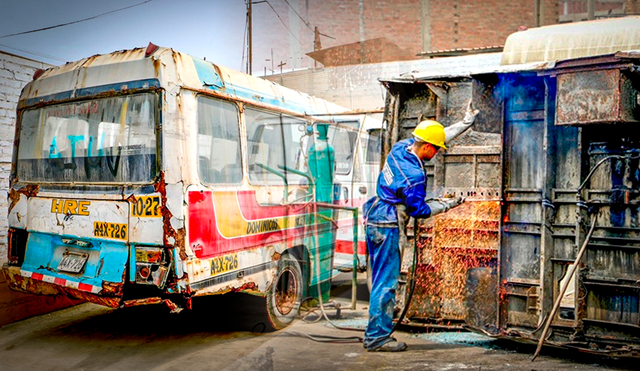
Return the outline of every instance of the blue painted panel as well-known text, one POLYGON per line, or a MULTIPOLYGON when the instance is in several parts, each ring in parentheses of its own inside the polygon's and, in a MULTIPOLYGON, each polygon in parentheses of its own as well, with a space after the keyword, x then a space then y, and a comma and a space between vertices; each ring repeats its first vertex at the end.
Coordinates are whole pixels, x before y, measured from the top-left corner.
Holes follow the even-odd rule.
POLYGON ((203 60, 192 58, 199 78, 203 85, 211 88, 216 87, 222 88, 224 85, 214 66, 210 63, 203 60))
POLYGON ((24 270, 64 279, 76 282, 89 284, 100 287, 103 281, 118 283, 123 282, 123 276, 129 256, 129 248, 123 243, 91 239, 81 240, 92 243, 90 247, 71 246, 63 243, 63 237, 54 235, 32 232, 29 236, 27 243, 25 258, 22 268, 24 270), (80 253, 88 253, 89 257, 84 268, 80 273, 60 272, 57 269, 63 254, 67 250, 80 253))
POLYGON ((228 82, 223 83, 214 66, 209 62, 195 58, 192 59, 200 80, 202 81, 205 88, 222 93, 232 95, 238 98, 256 102, 262 104, 266 104, 302 114, 312 115, 317 114, 326 114, 326 112, 318 110, 311 105, 287 101, 282 96, 268 95, 263 91, 259 91, 243 86, 232 84, 228 82))

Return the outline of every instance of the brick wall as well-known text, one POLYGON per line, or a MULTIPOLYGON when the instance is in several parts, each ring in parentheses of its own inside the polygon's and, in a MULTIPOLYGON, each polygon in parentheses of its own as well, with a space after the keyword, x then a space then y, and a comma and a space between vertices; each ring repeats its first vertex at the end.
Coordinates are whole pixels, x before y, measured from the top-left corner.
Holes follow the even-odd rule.
MULTIPOLYGON (((546 25, 558 23, 559 4, 557 0, 477 0, 473 1, 453 0, 325 0, 321 1, 301 0, 275 0, 269 2, 273 9, 266 2, 253 5, 253 63, 255 74, 263 75, 266 67, 267 74, 279 73, 278 63, 285 62, 284 70, 313 67, 313 60, 304 54, 313 51, 314 30, 317 26, 320 32, 331 37, 320 36, 322 49, 383 37, 412 55, 425 51, 503 45, 506 37, 522 26, 530 28, 540 24, 546 25), (540 17, 537 12, 544 13, 540 17)), ((629 3, 636 0, 625 0, 629 3)))
POLYGON ((470 48, 488 46, 503 45, 507 36, 516 31, 522 26, 529 28, 536 27, 536 10, 541 9, 544 13, 544 25, 556 24, 558 19, 558 10, 557 1, 551 0, 544 0, 544 5, 537 8, 533 0, 513 0, 509 1, 493 0, 472 1, 452 0, 430 0, 430 20, 431 50, 440 50, 460 48, 470 48))
POLYGON ((7 195, 13 148, 13 143, 16 115, 16 107, 21 90, 32 77, 36 69, 43 68, 48 68, 50 65, 0 51, 0 266, 7 258, 6 246, 7 226, 7 195))

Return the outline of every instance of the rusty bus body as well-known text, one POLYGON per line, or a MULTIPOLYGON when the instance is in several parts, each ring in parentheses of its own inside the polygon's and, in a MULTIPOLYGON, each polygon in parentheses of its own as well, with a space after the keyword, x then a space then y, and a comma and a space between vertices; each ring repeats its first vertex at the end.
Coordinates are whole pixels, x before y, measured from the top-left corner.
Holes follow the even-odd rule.
MULTIPOLYGON (((95 56, 37 73, 20 96, 9 200, 9 261, 3 269, 11 288, 35 294, 66 295, 115 308, 146 304, 164 303, 175 311, 191 307, 193 297, 238 291, 266 297, 268 312, 275 328, 282 328, 292 321, 302 298, 328 294, 336 230, 334 209, 317 202, 307 159, 315 139, 316 123, 330 124, 330 140, 336 140, 343 131, 352 145, 360 138, 362 117, 334 104, 173 50, 149 44, 146 50, 142 48, 95 56)), ((337 182, 346 182, 354 154, 336 151, 337 182)))
MULTIPOLYGON (((545 345, 617 357, 638 357, 640 353, 640 144, 640 52, 628 51, 547 62, 529 62, 433 75, 416 72, 381 81, 387 89, 383 159, 393 142, 406 137, 421 118, 433 118, 447 125, 460 120, 470 97, 481 112, 472 130, 457 139, 449 149, 426 165, 430 192, 435 196, 449 193, 465 196, 468 201, 453 211, 418 224, 417 237, 418 253, 414 294, 406 316, 413 326, 467 328, 498 338, 537 344, 543 336, 545 345)), ((404 256, 403 273, 407 275, 412 258, 404 256)))

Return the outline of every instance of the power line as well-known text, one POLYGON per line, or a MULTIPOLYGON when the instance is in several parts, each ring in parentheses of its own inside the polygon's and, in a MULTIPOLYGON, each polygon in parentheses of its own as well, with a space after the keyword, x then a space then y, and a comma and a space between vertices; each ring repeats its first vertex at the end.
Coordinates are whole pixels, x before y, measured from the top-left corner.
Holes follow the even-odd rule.
POLYGON ((0 47, 2 47, 19 51, 25 53, 37 56, 44 57, 49 59, 56 60, 62 62, 66 62, 66 61, 57 57, 51 55, 39 53, 22 49, 17 48, 9 46, 4 44, 0 44, 0 47))
POLYGON ((46 27, 38 29, 22 32, 11 34, 0 36, 2 38, 20 35, 38 32, 51 29, 73 24, 78 23, 97 18, 102 16, 120 11, 131 8, 139 6, 149 2, 154 1, 155 0, 146 0, 146 1, 126 7, 107 12, 98 15, 83 19, 53 26, 46 27))
POLYGON ((297 11, 291 5, 287 0, 283 0, 294 12, 303 22, 311 31, 314 31, 311 27, 307 22, 307 21, 303 19, 297 11))
POLYGON ((304 44, 293 34, 293 33, 288 27, 278 13, 269 2, 270 1, 265 0, 264 1, 260 1, 260 2, 264 2, 268 4, 274 12, 284 26, 293 37, 302 45, 304 44))

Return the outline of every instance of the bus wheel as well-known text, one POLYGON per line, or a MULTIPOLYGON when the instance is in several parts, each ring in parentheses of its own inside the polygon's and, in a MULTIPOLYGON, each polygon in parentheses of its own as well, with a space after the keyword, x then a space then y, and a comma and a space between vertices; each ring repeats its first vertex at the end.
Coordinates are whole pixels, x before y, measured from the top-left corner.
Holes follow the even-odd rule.
POLYGON ((278 330, 286 327, 291 324, 297 315, 301 304, 303 289, 303 282, 301 270, 299 263, 292 257, 288 255, 283 255, 278 264, 278 270, 267 296, 267 310, 270 321, 274 329, 278 330))

